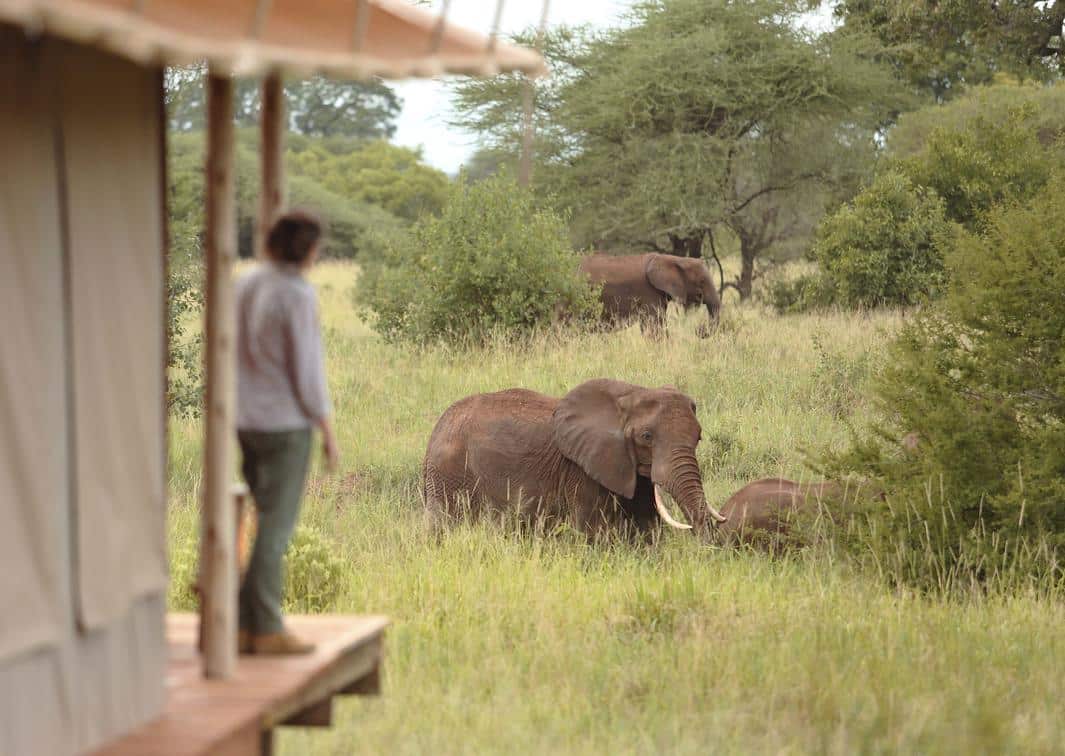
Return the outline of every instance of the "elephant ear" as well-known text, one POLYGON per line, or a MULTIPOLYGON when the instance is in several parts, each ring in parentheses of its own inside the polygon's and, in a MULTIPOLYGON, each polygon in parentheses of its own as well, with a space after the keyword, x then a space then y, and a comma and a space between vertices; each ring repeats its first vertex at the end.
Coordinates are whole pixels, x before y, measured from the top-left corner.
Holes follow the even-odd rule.
POLYGON ((586 474, 611 491, 629 500, 634 496, 636 480, 636 462, 624 433, 621 399, 640 388, 631 384, 607 379, 596 379, 581 384, 563 397, 553 414, 552 423, 554 440, 564 456, 579 465, 586 474))
POLYGON ((686 286, 681 268, 676 258, 671 259, 671 255, 655 254, 650 258, 645 269, 646 277, 653 287, 665 293, 673 300, 682 305, 686 304, 687 296, 686 286))

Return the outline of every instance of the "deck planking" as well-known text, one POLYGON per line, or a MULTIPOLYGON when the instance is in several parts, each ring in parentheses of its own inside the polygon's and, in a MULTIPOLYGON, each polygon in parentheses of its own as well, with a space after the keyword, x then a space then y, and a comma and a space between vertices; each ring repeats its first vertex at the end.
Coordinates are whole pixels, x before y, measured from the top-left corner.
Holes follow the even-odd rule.
POLYGON ((268 750, 272 728, 287 723, 311 726, 327 726, 331 719, 331 698, 336 695, 377 692, 383 636, 389 620, 379 616, 326 615, 286 617, 286 625, 294 633, 318 644, 313 653, 299 656, 240 656, 234 677, 224 680, 205 680, 197 647, 198 617, 193 614, 171 614, 167 616, 168 666, 166 675, 167 703, 162 716, 95 752, 96 756, 197 756, 201 755, 242 756, 268 750))

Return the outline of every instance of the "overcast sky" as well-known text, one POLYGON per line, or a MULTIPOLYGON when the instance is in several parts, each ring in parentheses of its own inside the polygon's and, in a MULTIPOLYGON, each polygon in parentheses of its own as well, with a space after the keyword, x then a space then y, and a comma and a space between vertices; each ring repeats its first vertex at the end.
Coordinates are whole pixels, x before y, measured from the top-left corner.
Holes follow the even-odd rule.
MULTIPOLYGON (((476 137, 445 125, 450 111, 448 85, 442 80, 413 80, 398 83, 395 88, 403 100, 403 110, 398 120, 394 142, 413 147, 422 146, 425 161, 449 173, 455 173, 463 162, 476 148, 476 137)), ((610 25, 618 19, 628 5, 627 0, 551 0, 548 16, 549 25, 564 23, 568 24, 589 23, 597 25, 610 25)), ((451 0, 448 18, 467 28, 487 34, 490 30, 496 7, 496 0, 451 0)), ((507 0, 500 29, 504 34, 516 32, 539 24, 542 0, 507 0)), ((438 11, 441 0, 435 0, 432 5, 438 11)))

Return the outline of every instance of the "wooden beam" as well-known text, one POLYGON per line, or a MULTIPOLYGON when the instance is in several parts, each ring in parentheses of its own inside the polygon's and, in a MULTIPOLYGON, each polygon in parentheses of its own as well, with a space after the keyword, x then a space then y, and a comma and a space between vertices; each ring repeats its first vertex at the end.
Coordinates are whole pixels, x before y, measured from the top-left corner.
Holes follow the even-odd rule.
POLYGON ((381 691, 380 664, 378 663, 369 673, 348 685, 338 691, 337 695, 380 695, 381 691))
POLYGON ((230 478, 233 468, 235 341, 235 325, 232 276, 237 246, 234 156, 233 85, 231 80, 210 74, 207 81, 208 127, 206 174, 206 375, 203 521, 201 535, 203 663, 205 677, 226 679, 234 674, 237 660, 237 560, 235 550, 235 522, 230 495, 230 478))
POLYGON ((284 140, 286 115, 282 80, 278 73, 272 73, 263 80, 261 96, 261 185, 258 231, 257 256, 263 257, 265 253, 265 243, 270 227, 285 204, 284 177, 284 140))
POLYGON ((284 726, 313 727, 330 727, 332 723, 332 697, 329 696, 295 714, 283 723, 284 726))

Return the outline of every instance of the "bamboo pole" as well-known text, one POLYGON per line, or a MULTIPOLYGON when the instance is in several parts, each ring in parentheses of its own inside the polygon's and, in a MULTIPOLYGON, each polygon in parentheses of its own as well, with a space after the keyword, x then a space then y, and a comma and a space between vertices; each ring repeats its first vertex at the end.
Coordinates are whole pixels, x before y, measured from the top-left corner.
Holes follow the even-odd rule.
POLYGON ((262 258, 265 254, 265 243, 271 226, 285 203, 284 180, 284 162, 285 105, 282 81, 279 73, 272 73, 263 80, 261 98, 261 190, 258 229, 257 255, 262 258))
POLYGON ((232 80, 211 74, 208 78, 208 130, 206 176, 206 375, 204 481, 204 500, 201 536, 202 593, 201 620, 204 673, 207 678, 227 678, 233 676, 237 660, 237 566, 235 550, 235 525, 230 494, 230 478, 233 467, 235 340, 235 320, 232 275, 237 246, 235 200, 233 101, 232 80))

